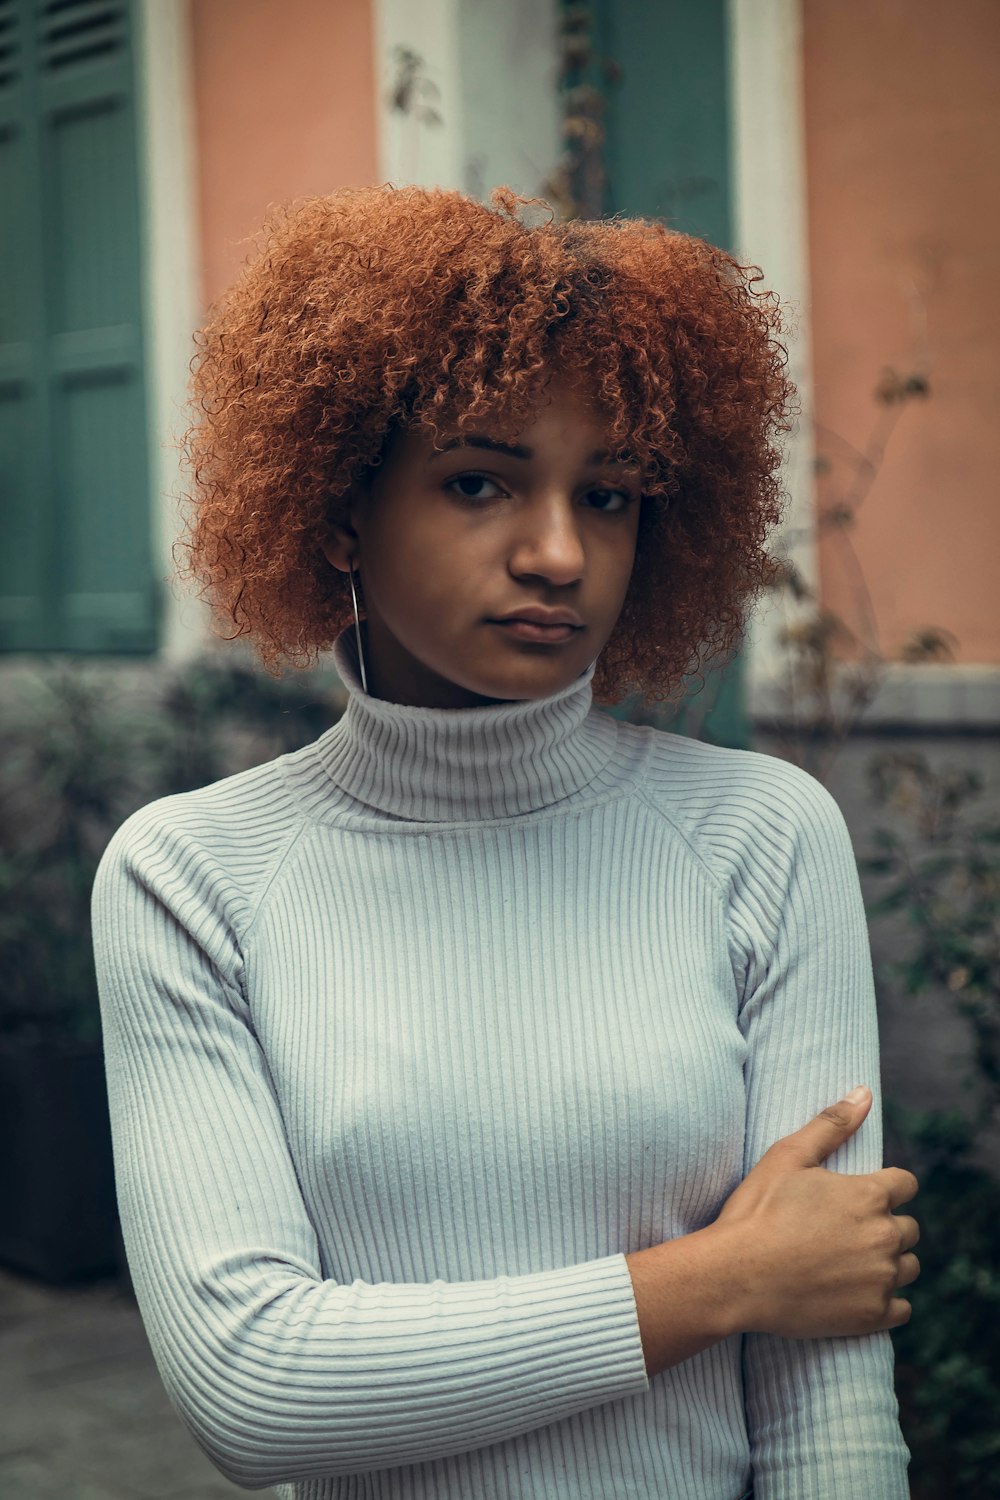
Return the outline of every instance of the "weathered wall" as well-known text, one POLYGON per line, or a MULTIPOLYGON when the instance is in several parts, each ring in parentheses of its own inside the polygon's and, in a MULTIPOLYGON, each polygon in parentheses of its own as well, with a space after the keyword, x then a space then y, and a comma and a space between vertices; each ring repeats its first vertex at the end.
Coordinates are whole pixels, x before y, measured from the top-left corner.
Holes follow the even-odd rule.
POLYGON ((257 230, 269 204, 377 181, 377 165, 371 0, 281 0, 192 0, 191 30, 197 140, 202 258, 202 293, 205 306, 229 285, 251 246, 238 243, 257 230))
MULTIPOLYGON (((927 365, 932 395, 904 410, 875 487, 865 501, 851 539, 871 589, 884 649, 895 656, 911 631, 928 623, 945 627, 958 637, 957 660, 1000 664, 1000 618, 996 582, 1000 529, 996 476, 1000 466, 1000 283, 995 273, 1000 257, 1000 106, 1000 9, 993 0, 961 0, 946 8, 931 0, 803 0, 806 151, 816 415, 819 448, 833 460, 833 472, 819 483, 821 505, 843 496, 851 469, 849 448, 864 448, 881 412, 872 395, 885 366, 902 373, 927 365)), ((857 619, 855 572, 844 540, 829 535, 820 549, 824 601, 848 619, 857 619)))

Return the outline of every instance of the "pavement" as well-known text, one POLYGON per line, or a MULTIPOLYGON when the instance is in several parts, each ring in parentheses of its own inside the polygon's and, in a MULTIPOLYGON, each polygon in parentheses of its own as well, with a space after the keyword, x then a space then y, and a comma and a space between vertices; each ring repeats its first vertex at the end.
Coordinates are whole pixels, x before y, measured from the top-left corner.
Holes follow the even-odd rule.
MULTIPOLYGON (((131 1289, 114 1279, 74 1288, 53 1288, 0 1268, 0 1497, 4 1500, 226 1500, 248 1493, 227 1481, 200 1450, 171 1407, 159 1377, 131 1289)), ((255 1491, 266 1500, 274 1491, 255 1491)))

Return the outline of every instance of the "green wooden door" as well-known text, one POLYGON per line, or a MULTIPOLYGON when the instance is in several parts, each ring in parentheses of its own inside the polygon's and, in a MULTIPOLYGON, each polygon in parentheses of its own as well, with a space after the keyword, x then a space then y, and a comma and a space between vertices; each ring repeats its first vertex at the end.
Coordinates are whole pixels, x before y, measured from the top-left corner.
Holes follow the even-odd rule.
POLYGON ((11 651, 150 652, 157 646, 157 602, 151 560, 151 527, 141 302, 141 249, 132 10, 126 0, 0 0, 0 649, 11 651))
MULTIPOLYGON (((606 70, 595 64, 589 76, 601 86, 605 101, 604 212, 663 219, 669 226, 730 250, 733 245, 726 0, 592 0, 590 7, 591 37, 598 56, 614 64, 620 81, 609 83, 606 70)), ((749 745, 749 726, 744 705, 742 656, 738 656, 724 671, 710 673, 703 692, 690 695, 675 713, 640 713, 632 699, 612 710, 616 717, 642 721, 739 748, 749 745)))

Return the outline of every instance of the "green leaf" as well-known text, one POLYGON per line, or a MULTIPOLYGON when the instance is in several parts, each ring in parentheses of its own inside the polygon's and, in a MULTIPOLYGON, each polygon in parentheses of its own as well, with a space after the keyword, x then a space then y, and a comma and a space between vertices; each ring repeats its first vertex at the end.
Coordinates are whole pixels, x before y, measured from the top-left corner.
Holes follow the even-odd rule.
POLYGON ((876 916, 899 909, 905 905, 910 897, 910 888, 906 885, 899 885, 876 900, 868 907, 869 916, 876 916))

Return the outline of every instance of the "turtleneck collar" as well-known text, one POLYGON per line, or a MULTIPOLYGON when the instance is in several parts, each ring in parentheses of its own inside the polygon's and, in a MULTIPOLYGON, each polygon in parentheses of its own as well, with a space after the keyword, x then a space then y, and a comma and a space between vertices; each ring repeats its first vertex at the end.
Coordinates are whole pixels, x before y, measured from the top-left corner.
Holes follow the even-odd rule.
POLYGON ((572 795, 593 781, 613 757, 617 735, 615 719, 592 708, 592 680, 597 662, 560 691, 543 698, 459 709, 413 707, 369 696, 361 685, 353 623, 338 636, 332 648, 333 661, 349 695, 343 717, 315 743, 321 763, 328 776, 353 799, 397 818, 433 822, 454 822, 512 816, 537 810, 572 795))

